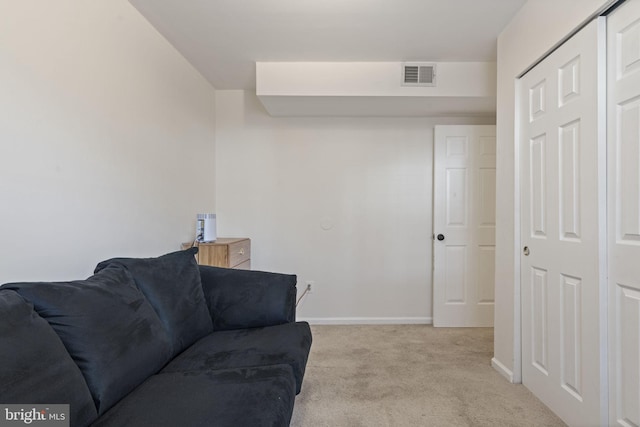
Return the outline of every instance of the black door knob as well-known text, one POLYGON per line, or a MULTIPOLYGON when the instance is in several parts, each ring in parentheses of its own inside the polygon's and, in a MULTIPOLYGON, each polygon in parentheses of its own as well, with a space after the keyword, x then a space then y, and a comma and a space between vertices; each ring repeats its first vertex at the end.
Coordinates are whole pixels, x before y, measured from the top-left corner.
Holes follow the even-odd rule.
POLYGON ((443 234, 438 234, 437 236, 437 240, 442 241, 446 238, 445 237, 443 234))

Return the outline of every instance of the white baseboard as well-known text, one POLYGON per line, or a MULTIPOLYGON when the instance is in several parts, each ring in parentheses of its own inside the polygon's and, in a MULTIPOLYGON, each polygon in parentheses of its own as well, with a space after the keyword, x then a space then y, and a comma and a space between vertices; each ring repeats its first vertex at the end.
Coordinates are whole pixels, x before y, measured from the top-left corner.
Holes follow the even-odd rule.
POLYGON ((298 318, 297 321, 306 321, 313 325, 365 325, 369 324, 372 325, 395 324, 432 324, 432 317, 344 317, 342 318, 298 318))
POLYGON ((509 369, 507 367, 494 357, 491 361, 491 364, 493 368, 506 378, 509 382, 513 383, 514 381, 514 377, 513 372, 509 369))

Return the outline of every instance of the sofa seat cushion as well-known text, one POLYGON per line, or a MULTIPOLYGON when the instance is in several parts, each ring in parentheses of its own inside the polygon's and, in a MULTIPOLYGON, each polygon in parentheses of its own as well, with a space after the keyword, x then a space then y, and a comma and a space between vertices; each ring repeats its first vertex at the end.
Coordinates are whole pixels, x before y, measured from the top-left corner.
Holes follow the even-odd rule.
POLYGON ((93 427, 136 427, 140 426, 171 427, 179 426, 190 427, 205 426, 228 427, 248 426, 255 427, 289 426, 295 398, 295 381, 289 365, 275 365, 275 366, 209 371, 162 373, 153 376, 94 423, 93 427))
POLYGON ((212 321, 205 299, 202 287, 199 268, 194 256, 197 252, 197 248, 192 248, 187 250, 174 252, 155 258, 115 258, 98 263, 95 273, 111 265, 121 265, 131 272, 136 284, 156 311, 160 318, 171 340, 173 357, 196 341, 211 332, 213 328, 212 321))
POLYGON ((34 311, 33 306, 14 291, 0 289, 0 336, 2 340, 0 347, 0 402, 4 404, 70 404, 70 425, 83 427, 89 424, 97 418, 97 412, 85 379, 51 326, 34 311))
POLYGON ((291 365, 296 381, 296 393, 300 392, 306 364, 310 349, 312 337, 308 322, 299 322, 259 328, 214 332, 196 343, 169 363, 161 372, 176 372, 258 366, 285 363, 291 365))
POLYGON ((84 376, 100 415, 150 376, 158 372, 169 361, 171 348, 167 334, 155 312, 135 285, 130 274, 121 267, 110 267, 83 281, 48 283, 18 283, 3 285, 16 291, 26 300, 32 303, 40 316, 49 322, 84 376))

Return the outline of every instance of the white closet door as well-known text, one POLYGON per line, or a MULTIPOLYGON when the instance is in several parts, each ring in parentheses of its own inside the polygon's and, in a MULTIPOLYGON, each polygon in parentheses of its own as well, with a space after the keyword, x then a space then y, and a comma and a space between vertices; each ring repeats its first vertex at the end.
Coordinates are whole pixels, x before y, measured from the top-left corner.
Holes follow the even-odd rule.
POLYGON ((605 237, 605 146, 599 119, 599 93, 604 76, 599 78, 598 68, 605 58, 598 58, 599 38, 604 36, 604 21, 598 20, 591 23, 555 51, 520 80, 521 230, 522 253, 521 258, 522 344, 522 366, 523 384, 570 426, 595 426, 606 423, 606 386, 600 381, 607 372, 600 346, 606 347, 605 333, 602 321, 607 318, 600 306, 600 293, 606 293, 603 262, 600 246, 605 237))
POLYGON ((609 425, 624 426, 640 426, 640 420, 640 0, 628 1, 617 9, 608 18, 608 33, 608 179, 609 303, 610 365, 610 418, 609 425))
POLYGON ((437 327, 493 327, 494 315, 495 225, 496 153, 495 125, 479 125, 475 126, 435 126, 434 173, 434 272, 433 324, 437 327))

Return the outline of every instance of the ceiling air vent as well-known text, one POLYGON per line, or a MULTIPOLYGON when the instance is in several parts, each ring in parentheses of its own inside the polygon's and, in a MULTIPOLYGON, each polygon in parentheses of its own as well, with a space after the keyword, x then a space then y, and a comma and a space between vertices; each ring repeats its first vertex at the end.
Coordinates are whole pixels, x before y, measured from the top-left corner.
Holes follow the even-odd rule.
POLYGON ((436 86, 436 65, 432 63, 402 63, 402 86, 436 86))

